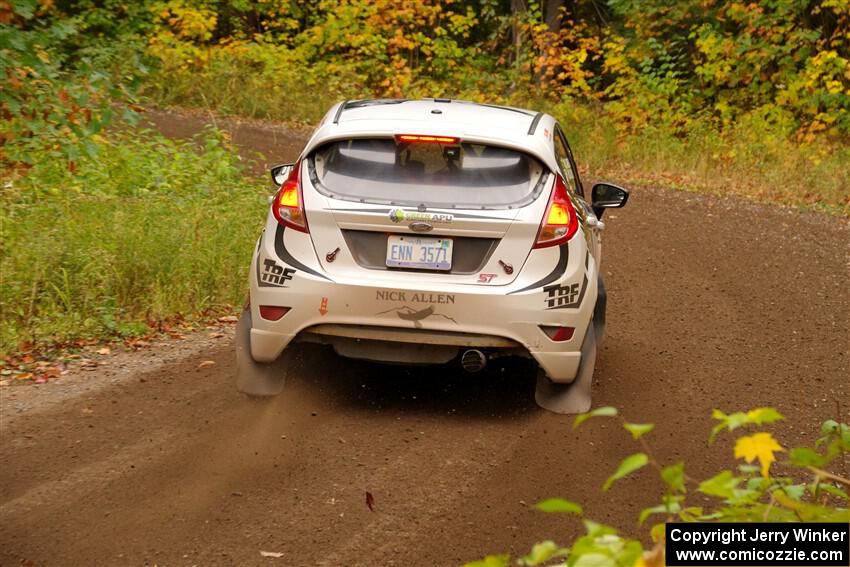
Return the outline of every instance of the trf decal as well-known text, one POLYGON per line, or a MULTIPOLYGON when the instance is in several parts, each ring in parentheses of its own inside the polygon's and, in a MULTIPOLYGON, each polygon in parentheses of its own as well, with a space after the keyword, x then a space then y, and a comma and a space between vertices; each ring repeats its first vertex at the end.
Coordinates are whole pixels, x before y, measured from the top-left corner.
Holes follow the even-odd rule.
POLYGON ((586 275, 582 284, 576 283, 564 285, 555 284, 544 287, 543 290, 546 295, 544 299, 547 305, 546 310, 578 307, 581 303, 587 283, 586 275))
POLYGON ((263 270, 260 275, 259 282, 259 286, 286 287, 286 282, 290 281, 296 272, 295 268, 283 267, 273 260, 268 258, 263 260, 263 270))

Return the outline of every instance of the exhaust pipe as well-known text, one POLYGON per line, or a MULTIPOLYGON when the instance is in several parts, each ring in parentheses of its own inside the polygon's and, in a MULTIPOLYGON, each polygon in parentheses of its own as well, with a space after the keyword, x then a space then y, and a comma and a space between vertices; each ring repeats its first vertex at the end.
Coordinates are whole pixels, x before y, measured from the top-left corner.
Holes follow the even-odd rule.
POLYGON ((475 349, 471 349, 464 352, 461 358, 461 365, 466 372, 475 373, 483 370, 486 366, 487 358, 482 351, 475 349))

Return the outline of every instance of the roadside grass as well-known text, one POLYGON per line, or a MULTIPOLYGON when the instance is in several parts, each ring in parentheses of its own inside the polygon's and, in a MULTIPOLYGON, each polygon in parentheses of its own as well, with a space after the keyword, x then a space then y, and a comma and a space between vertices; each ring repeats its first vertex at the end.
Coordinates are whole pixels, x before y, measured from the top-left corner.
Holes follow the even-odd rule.
POLYGON ((65 161, 39 155, 35 166, 23 175, 4 172, 0 237, 0 354, 14 352, 23 344, 39 347, 75 340, 147 335, 160 321, 238 305, 247 292, 247 271, 253 243, 262 222, 266 192, 253 178, 243 175, 243 166, 221 132, 208 131, 192 142, 170 140, 151 133, 128 130, 100 142, 98 158, 81 158, 70 172, 65 161))
MULTIPOLYGON (((603 105, 574 100, 551 101, 520 89, 509 95, 459 91, 446 84, 446 92, 427 92, 414 84, 406 94, 411 97, 444 96, 546 110, 557 117, 566 130, 578 162, 589 176, 627 184, 649 184, 814 209, 834 214, 850 216, 850 144, 821 137, 805 144, 794 141, 789 125, 773 115, 755 113, 722 129, 695 120, 686 133, 664 123, 634 131, 624 131, 603 105)), ((317 124, 326 110, 341 99, 374 98, 375 94, 344 73, 333 74, 333 70, 305 68, 292 59, 284 47, 273 57, 265 46, 214 58, 204 67, 187 71, 165 62, 169 79, 148 85, 147 94, 160 106, 200 107, 216 113, 310 125, 317 124)))
POLYGON ((755 119, 730 126, 723 132, 707 127, 693 129, 683 137, 662 126, 629 133, 619 131, 614 122, 606 118, 603 110, 563 101, 550 109, 558 118, 571 140, 577 160, 591 177, 636 184, 649 184, 669 188, 743 198, 758 201, 813 209, 832 214, 850 216, 850 146, 819 139, 806 144, 794 143, 789 132, 778 132, 775 125, 755 119))
POLYGON ((289 48, 265 43, 261 44, 250 42, 230 46, 226 49, 210 51, 205 65, 188 68, 178 52, 167 51, 159 54, 161 70, 144 85, 144 93, 161 106, 171 105, 202 108, 219 114, 312 125, 316 125, 333 103, 349 98, 375 98, 365 94, 367 90, 354 74, 331 64, 324 63, 319 66, 307 66, 296 58, 289 48))

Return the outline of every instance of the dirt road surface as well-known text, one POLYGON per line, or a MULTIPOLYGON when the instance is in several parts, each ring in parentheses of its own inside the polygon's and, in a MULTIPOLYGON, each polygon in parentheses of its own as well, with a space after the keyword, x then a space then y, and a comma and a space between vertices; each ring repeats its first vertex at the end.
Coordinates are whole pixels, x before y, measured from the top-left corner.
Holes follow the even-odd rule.
MULTIPOLYGON (((571 418, 538 411, 533 402, 534 376, 527 365, 514 364, 470 376, 453 369, 403 369, 349 361, 317 348, 302 348, 283 395, 267 401, 251 400, 235 392, 232 339, 184 343, 126 358, 122 370, 88 372, 63 384, 3 388, 0 457, 0 565, 106 565, 451 566, 495 552, 525 553, 535 541, 550 538, 566 543, 582 529, 576 518, 538 513, 532 505, 544 497, 561 496, 582 502, 588 516, 642 537, 635 518, 642 507, 657 503, 661 485, 647 470, 602 494, 600 486, 623 457, 637 450, 627 434, 610 421, 597 420, 574 432, 571 418), (366 491, 374 496, 374 512, 366 504, 366 491)), ((597 365, 594 405, 617 405, 629 419, 658 424, 649 439, 659 460, 685 460, 691 476, 702 477, 733 465, 729 436, 709 447, 706 441, 711 411, 774 406, 789 418, 775 429, 785 447, 812 441, 822 420, 847 417, 850 408, 848 226, 835 217, 661 189, 636 189, 627 208, 606 214, 604 267, 609 294, 608 337, 597 365)), ((269 162, 293 159, 305 138, 280 128, 227 123, 243 151, 264 150, 269 162)), ((201 118, 153 112, 152 119, 168 135, 184 135, 200 128, 201 118)))

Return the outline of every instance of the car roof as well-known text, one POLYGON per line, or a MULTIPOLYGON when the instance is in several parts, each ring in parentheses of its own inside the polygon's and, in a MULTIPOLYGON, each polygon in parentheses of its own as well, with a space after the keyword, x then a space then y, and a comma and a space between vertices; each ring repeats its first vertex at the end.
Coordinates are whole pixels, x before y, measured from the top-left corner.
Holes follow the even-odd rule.
POLYGON ((466 124, 475 124, 483 120, 498 120, 519 130, 528 129, 537 112, 504 106, 482 104, 459 100, 445 99, 427 99, 417 100, 395 99, 373 99, 375 100, 347 101, 336 107, 337 111, 334 117, 339 124, 355 120, 378 120, 383 119, 404 120, 443 119, 466 124))
POLYGON ((553 146, 555 119, 548 114, 518 108, 447 99, 371 99, 340 102, 330 109, 309 141, 302 155, 307 155, 315 148, 332 140, 405 134, 437 135, 458 137, 466 141, 505 146, 532 154, 543 162, 553 171, 558 171, 553 146))

